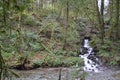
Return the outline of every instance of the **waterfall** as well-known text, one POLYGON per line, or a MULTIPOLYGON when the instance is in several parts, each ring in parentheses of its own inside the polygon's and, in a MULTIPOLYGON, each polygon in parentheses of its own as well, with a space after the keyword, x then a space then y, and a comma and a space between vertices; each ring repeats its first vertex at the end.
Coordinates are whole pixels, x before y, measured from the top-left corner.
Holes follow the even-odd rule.
MULTIPOLYGON (((109 0, 104 0, 104 15, 107 14, 108 10, 109 0)), ((101 0, 98 0, 98 4, 99 10, 100 12, 101 6, 101 0)))
POLYGON ((81 54, 79 55, 82 59, 83 57, 84 63, 84 68, 83 66, 84 71, 89 71, 100 72, 101 70, 99 63, 100 63, 99 59, 94 55, 96 53, 92 50, 94 49, 89 45, 89 39, 84 39, 84 40, 83 44, 84 42, 83 46, 80 51, 81 51, 81 54))

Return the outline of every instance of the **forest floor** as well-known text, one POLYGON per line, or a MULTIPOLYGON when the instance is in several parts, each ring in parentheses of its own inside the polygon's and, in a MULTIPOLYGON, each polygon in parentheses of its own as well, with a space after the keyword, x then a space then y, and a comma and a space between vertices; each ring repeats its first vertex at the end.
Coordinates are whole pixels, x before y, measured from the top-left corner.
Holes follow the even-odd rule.
MULTIPOLYGON (((20 71, 16 70, 18 71, 15 70, 21 77, 22 78, 16 79, 13 80, 59 80, 59 78, 60 68, 39 68, 37 69, 25 71, 20 71)), ((105 69, 104 71, 97 73, 91 72, 87 72, 87 74, 85 76, 85 80, 120 80, 120 69, 111 68, 109 69, 105 69)), ((62 68, 61 75, 61 80, 84 80, 79 78, 81 77, 79 76, 83 77, 80 75, 82 71, 79 71, 79 74, 76 75, 75 72, 76 74, 76 70, 79 68, 75 69, 77 68, 62 68)))

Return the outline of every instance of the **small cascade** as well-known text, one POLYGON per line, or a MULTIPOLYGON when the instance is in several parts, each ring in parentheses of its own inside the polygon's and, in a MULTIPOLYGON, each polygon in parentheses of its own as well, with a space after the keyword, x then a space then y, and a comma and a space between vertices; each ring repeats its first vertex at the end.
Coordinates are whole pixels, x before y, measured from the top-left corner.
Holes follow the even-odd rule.
POLYGON ((101 71, 100 64, 101 63, 99 59, 97 58, 93 49, 89 44, 89 39, 85 38, 83 44, 83 46, 80 50, 81 54, 79 55, 82 59, 83 57, 84 63, 84 67, 82 68, 86 71, 90 71, 99 72, 101 71))

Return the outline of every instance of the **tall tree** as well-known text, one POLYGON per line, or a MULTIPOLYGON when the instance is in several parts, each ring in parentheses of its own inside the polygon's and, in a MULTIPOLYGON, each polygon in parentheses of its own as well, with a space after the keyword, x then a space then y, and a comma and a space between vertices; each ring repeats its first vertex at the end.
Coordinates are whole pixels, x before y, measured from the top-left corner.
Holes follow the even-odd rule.
POLYGON ((98 1, 99 0, 95 0, 96 6, 97 15, 98 19, 98 24, 100 28, 100 32, 101 44, 104 44, 104 16, 103 18, 104 12, 104 0, 101 0, 101 8, 99 12, 98 1))
POLYGON ((43 8, 43 0, 39 0, 39 7, 43 8))
POLYGON ((111 23, 110 27, 111 25, 110 29, 111 27, 110 31, 110 35, 109 33, 110 36, 108 36, 113 40, 119 40, 120 38, 120 34, 119 21, 120 7, 120 0, 112 0, 111 3, 110 11, 115 13, 111 13, 110 17, 111 23), (112 37, 113 38, 111 38, 111 37, 112 37))
POLYGON ((120 0, 116 0, 115 5, 115 9, 116 7, 115 12, 115 21, 114 25, 115 31, 115 37, 114 37, 117 41, 120 37, 119 31, 120 33, 119 29, 120 31, 119 24, 119 15, 120 11, 119 13, 120 4, 120 0))
POLYGON ((101 12, 100 10, 101 16, 101 27, 100 25, 101 31, 101 37, 102 43, 101 41, 102 45, 104 42, 104 36, 105 38, 104 34, 105 36, 104 27, 104 0, 101 0, 101 12))
POLYGON ((65 50, 66 48, 66 44, 67 36, 67 32, 69 25, 69 0, 67 0, 66 3, 66 21, 65 30, 64 43, 63 49, 65 50))

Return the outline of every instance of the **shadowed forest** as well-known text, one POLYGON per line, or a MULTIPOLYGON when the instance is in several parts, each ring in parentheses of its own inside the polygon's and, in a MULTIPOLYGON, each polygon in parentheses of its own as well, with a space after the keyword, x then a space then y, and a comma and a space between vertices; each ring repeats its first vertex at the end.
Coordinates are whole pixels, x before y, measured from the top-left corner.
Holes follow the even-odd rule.
MULTIPOLYGON (((84 44, 84 39, 89 39, 89 43, 95 53, 94 56, 97 56, 100 60, 102 64, 102 66, 107 66, 107 67, 111 66, 113 67, 117 66, 120 67, 120 0, 0 0, 0 80, 11 80, 11 76, 20 77, 17 73, 13 71, 13 69, 23 71, 21 70, 26 70, 26 71, 35 69, 40 68, 51 68, 68 67, 66 68, 73 67, 82 67, 84 64, 84 59, 80 57, 79 56, 79 55, 84 54, 86 54, 86 48, 84 47, 85 43, 84 44), (80 50, 81 48, 85 49, 81 52, 80 50), (107 1, 106 3, 104 2, 107 1)), ((59 78, 58 80, 63 80, 60 78, 61 72, 61 68, 59 78)), ((90 59, 94 61, 94 57, 90 57, 90 59)), ((86 80, 82 78, 78 80, 86 80)))

